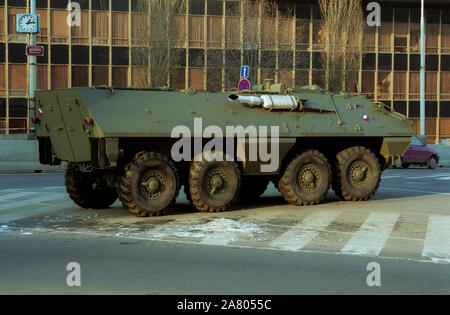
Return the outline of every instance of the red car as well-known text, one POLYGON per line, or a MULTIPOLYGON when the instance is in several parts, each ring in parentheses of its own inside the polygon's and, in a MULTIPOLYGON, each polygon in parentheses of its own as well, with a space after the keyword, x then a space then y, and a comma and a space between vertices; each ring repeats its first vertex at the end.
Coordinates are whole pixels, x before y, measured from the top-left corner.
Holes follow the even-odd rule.
POLYGON ((414 136, 413 141, 404 154, 401 158, 394 161, 393 166, 395 168, 407 168, 413 164, 417 165, 426 166, 430 169, 436 168, 439 162, 439 156, 437 152, 433 149, 429 147, 423 142, 418 137, 414 136))

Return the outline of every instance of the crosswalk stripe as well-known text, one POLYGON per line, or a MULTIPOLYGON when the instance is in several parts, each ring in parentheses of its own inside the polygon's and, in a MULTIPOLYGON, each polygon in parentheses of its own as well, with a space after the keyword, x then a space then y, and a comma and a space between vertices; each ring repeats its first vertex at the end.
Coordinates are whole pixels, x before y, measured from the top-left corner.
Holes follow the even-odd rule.
POLYGON ((394 226, 400 214, 391 213, 373 212, 368 217, 362 226, 346 244, 341 250, 340 252, 367 255, 379 255, 391 233, 394 226))
POLYGON ((443 259, 450 259, 450 216, 436 215, 430 215, 428 223, 427 232, 424 242, 424 246, 422 254, 423 257, 429 257, 443 259))
POLYGON ((342 211, 332 210, 326 211, 314 212, 309 216, 304 219, 302 223, 297 225, 289 230, 273 241, 271 242, 270 246, 276 248, 287 250, 298 250, 306 246, 310 242, 319 234, 319 230, 327 226, 332 222, 340 215, 342 211))
POLYGON ((0 197, 0 201, 10 200, 11 199, 24 197, 34 195, 39 193, 35 192, 16 192, 18 193, 13 193, 5 195, 0 197))

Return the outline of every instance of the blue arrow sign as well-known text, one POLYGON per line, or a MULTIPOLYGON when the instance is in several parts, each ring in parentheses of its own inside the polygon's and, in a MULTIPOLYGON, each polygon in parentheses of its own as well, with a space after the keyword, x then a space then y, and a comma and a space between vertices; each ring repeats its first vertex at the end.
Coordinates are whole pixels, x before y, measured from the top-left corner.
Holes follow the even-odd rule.
POLYGON ((245 79, 249 78, 250 71, 250 67, 248 66, 241 66, 241 72, 240 77, 245 79))

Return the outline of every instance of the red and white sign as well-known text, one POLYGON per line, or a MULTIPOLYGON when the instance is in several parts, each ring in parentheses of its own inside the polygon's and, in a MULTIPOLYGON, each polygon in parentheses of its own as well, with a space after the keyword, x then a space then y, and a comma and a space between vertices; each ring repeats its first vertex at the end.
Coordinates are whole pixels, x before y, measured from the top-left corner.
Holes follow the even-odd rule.
POLYGON ((27 46, 26 48, 26 52, 27 56, 44 56, 44 50, 45 52, 44 46, 27 46))
POLYGON ((239 81, 238 90, 241 91, 246 91, 251 90, 251 84, 249 80, 247 79, 241 79, 240 83, 239 81))

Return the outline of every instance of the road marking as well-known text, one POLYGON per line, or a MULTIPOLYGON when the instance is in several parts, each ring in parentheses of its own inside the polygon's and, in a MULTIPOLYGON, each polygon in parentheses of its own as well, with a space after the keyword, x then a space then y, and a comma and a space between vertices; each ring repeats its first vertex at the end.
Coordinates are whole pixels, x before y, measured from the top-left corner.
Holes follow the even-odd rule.
POLYGON ((434 258, 450 260, 450 216, 436 215, 430 215, 429 218, 426 237, 425 236, 424 246, 422 254, 423 257, 427 257, 434 258))
POLYGON ((429 191, 417 190, 409 189, 395 188, 381 187, 378 189, 395 190, 403 191, 414 192, 425 193, 439 195, 450 195, 450 193, 443 192, 429 191))
POLYGON ((41 189, 46 190, 51 190, 56 189, 54 190, 59 189, 66 189, 66 186, 56 186, 52 187, 45 187, 41 189))
POLYGON ((361 227, 341 250, 341 252, 366 255, 374 255, 378 256, 385 244, 400 214, 392 213, 372 212, 361 227))
POLYGON ((436 179, 440 180, 450 180, 450 176, 448 177, 442 177, 436 179))
POLYGON ((5 205, 0 205, 0 210, 4 210, 8 209, 15 208, 37 204, 37 203, 47 201, 59 199, 63 196, 60 195, 53 194, 49 196, 44 196, 42 197, 29 199, 11 203, 3 204, 5 205))
POLYGON ((5 195, 0 197, 0 201, 3 201, 11 199, 24 197, 34 195, 39 193, 35 192, 15 192, 17 193, 13 193, 5 195))
POLYGON ((287 250, 299 250, 304 247, 316 237, 319 235, 320 230, 326 227, 338 217, 343 211, 332 210, 328 211, 313 212, 311 215, 305 218, 301 224, 297 225, 286 232, 270 243, 270 246, 276 248, 287 250))

